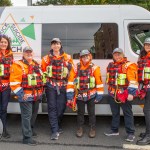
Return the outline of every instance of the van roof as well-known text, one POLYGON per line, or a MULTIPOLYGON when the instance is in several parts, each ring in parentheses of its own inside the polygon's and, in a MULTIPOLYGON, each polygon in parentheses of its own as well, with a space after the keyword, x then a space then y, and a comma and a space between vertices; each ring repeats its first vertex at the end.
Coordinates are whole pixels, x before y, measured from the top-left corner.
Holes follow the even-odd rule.
MULTIPOLYGON (((150 20, 150 12, 147 10, 141 7, 134 5, 75 5, 61 6, 63 5, 55 6, 52 5, 48 6, 36 6, 16 7, 10 7, 0 8, 5 10, 2 11, 1 19, 3 20, 6 16, 10 14, 13 15, 16 19, 21 17, 34 16, 34 23, 63 23, 86 22, 118 22, 127 19, 133 19, 138 20, 136 19, 143 20, 150 20)), ((19 20, 16 21, 19 22, 19 20)))

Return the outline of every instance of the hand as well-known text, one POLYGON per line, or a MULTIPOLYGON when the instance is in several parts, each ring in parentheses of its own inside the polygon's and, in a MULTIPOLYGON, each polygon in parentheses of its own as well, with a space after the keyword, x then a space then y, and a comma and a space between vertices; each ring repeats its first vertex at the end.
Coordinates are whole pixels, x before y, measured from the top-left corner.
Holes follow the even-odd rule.
POLYGON ((98 103, 99 101, 95 99, 95 101, 93 102, 98 103))
POLYGON ((72 102, 72 100, 67 100, 67 103, 71 104, 72 102))
POLYGON ((23 99, 25 102, 28 98, 27 94, 24 94, 23 99))
POLYGON ((95 101, 93 102, 97 103, 101 101, 103 97, 103 95, 101 94, 97 94, 96 97, 95 101))
POLYGON ((72 108, 72 100, 67 100, 67 104, 66 105, 71 108, 72 108))
POLYGON ((129 94, 128 95, 127 100, 130 101, 134 100, 133 99, 133 95, 129 94))

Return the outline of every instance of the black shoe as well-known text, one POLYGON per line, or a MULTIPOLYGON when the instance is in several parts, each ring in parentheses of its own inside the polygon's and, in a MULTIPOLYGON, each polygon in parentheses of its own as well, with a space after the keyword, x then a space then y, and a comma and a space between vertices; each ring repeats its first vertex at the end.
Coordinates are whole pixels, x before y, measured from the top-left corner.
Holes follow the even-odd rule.
POLYGON ((144 132, 142 133, 140 133, 139 137, 144 138, 146 135, 146 133, 144 132))
POLYGON ((23 144, 26 144, 32 146, 36 146, 37 144, 38 143, 34 140, 30 139, 31 140, 23 140, 23 144))
POLYGON ((109 136, 118 136, 119 134, 119 132, 117 130, 116 132, 111 130, 107 132, 104 132, 104 135, 109 136))
POLYGON ((11 137, 7 130, 5 129, 4 128, 2 135, 3 138, 7 139, 11 137))
POLYGON ((138 140, 136 144, 139 145, 146 145, 150 144, 150 137, 146 135, 145 136, 145 137, 139 140, 138 140))

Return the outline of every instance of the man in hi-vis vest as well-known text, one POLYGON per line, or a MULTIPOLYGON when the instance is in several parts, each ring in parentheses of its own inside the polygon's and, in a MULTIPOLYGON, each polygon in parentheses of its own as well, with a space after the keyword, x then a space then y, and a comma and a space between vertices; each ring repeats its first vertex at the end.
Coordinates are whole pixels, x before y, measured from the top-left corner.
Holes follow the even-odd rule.
POLYGON ((112 54, 114 61, 109 63, 108 67, 107 68, 107 79, 106 81, 108 85, 108 87, 109 101, 112 113, 112 118, 111 129, 107 132, 103 133, 107 136, 115 136, 119 135, 120 114, 120 107, 122 108, 124 116, 126 133, 127 133, 126 141, 131 142, 135 139, 134 132, 135 132, 134 125, 134 121, 132 109, 132 104, 131 102, 136 94, 136 91, 138 87, 138 78, 137 71, 138 69, 136 64, 128 61, 126 57, 124 57, 123 49, 119 48, 115 48, 112 54))
POLYGON ((32 138, 38 135, 33 130, 38 111, 39 107, 39 103, 42 97, 43 86, 42 77, 42 72, 40 68, 38 63, 33 59, 33 52, 32 48, 27 46, 23 50, 23 56, 21 60, 17 61, 15 61, 11 67, 10 72, 11 70, 10 77, 10 84, 12 91, 17 95, 20 106, 21 112, 22 126, 23 140, 23 144, 34 145, 38 144, 32 138))

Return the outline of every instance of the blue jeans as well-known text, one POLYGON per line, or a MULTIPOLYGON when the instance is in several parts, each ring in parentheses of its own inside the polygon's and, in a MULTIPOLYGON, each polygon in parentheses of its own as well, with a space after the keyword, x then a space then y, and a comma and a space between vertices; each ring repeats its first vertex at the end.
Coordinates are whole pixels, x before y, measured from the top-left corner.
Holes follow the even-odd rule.
POLYGON ((124 103, 116 103, 113 97, 109 96, 109 100, 112 114, 112 117, 111 130, 115 132, 118 132, 119 127, 120 123, 120 107, 122 108, 124 116, 125 127, 127 135, 128 134, 134 134, 135 130, 134 125, 134 119, 132 110, 132 106, 131 102, 127 101, 124 103))
POLYGON ((63 115, 66 108, 66 100, 67 102, 66 93, 66 89, 60 89, 60 94, 58 95, 56 90, 53 88, 47 87, 45 91, 47 100, 48 110, 49 121, 51 126, 51 130, 53 134, 54 133, 58 132, 59 128, 60 128, 63 115))
POLYGON ((21 115, 22 125, 23 140, 26 141, 24 140, 28 140, 32 139, 32 128, 34 127, 38 112, 39 106, 39 101, 35 101, 31 102, 20 102, 21 115))
POLYGON ((4 130, 6 127, 6 123, 7 113, 7 109, 8 103, 10 99, 11 90, 10 87, 7 87, 6 90, 5 90, 1 92, 0 93, 0 118, 2 121, 4 130))

